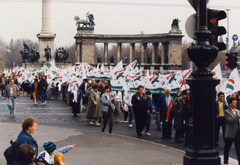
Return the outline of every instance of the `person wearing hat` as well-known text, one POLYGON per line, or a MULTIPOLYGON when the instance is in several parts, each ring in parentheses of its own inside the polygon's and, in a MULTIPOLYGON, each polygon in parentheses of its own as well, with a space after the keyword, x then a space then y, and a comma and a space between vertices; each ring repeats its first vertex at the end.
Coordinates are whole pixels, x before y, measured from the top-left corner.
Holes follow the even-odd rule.
MULTIPOLYGON (((56 145, 53 142, 49 141, 47 143, 46 141, 43 145, 44 148, 47 154, 48 152, 49 156, 49 165, 53 165, 54 163, 54 156, 56 153, 60 153, 64 154, 66 153, 75 147, 76 144, 68 145, 59 149, 56 149, 56 145)), ((43 150, 42 154, 44 152, 43 150)), ((42 153, 38 154, 41 155, 41 154, 42 153)))

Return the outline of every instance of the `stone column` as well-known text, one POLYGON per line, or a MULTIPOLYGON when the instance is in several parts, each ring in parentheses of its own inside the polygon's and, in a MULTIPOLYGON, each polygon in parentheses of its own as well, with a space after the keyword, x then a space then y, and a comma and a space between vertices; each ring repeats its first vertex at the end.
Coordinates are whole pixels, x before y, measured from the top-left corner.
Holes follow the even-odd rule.
POLYGON ((104 43, 104 61, 106 65, 108 62, 108 43, 104 43))
POLYGON ((122 43, 118 43, 117 48, 117 63, 120 62, 120 58, 122 53, 121 49, 122 45, 122 43))
POLYGON ((166 44, 162 43, 161 56, 161 60, 162 58, 161 63, 164 63, 164 59, 165 61, 164 57, 165 47, 165 45, 166 44))
POLYGON ((39 50, 40 58, 39 62, 42 62, 46 60, 44 56, 45 56, 45 52, 44 50, 48 45, 51 49, 51 55, 53 59, 54 57, 54 50, 55 52, 54 43, 54 39, 56 35, 52 33, 51 26, 51 0, 42 0, 42 28, 41 32, 36 36, 39 38, 39 50))
POLYGON ((148 56, 146 55, 147 51, 147 43, 142 43, 142 49, 141 60, 141 64, 142 64, 146 63, 144 61, 144 57, 148 56))
POLYGON ((48 34, 52 35, 51 24, 51 0, 42 0, 42 27, 41 34, 48 34))
POLYGON ((132 63, 133 59, 134 56, 135 58, 135 43, 130 43, 130 52, 129 63, 132 63))
POLYGON ((78 63, 81 62, 81 43, 76 43, 77 55, 77 61, 78 63))
POLYGON ((155 64, 156 61, 155 61, 157 53, 158 43, 152 43, 152 64, 155 64))
POLYGON ((162 43, 164 48, 163 51, 164 51, 163 54, 163 63, 168 64, 169 62, 169 57, 168 53, 169 47, 169 43, 167 42, 163 42, 165 43, 162 43))

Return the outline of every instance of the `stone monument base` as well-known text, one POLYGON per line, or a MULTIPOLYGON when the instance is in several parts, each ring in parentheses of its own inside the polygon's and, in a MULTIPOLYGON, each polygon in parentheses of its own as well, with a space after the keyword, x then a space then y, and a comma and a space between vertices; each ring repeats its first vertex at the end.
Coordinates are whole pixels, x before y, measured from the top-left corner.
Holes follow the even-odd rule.
MULTIPOLYGON (((42 68, 44 65, 48 67, 49 69, 51 65, 50 62, 45 62, 43 63, 23 63, 22 65, 25 69, 29 69, 31 68, 32 70, 36 70, 42 68)), ((67 68, 73 65, 71 64, 73 63, 55 63, 55 66, 57 67, 64 68, 62 67, 67 68)))

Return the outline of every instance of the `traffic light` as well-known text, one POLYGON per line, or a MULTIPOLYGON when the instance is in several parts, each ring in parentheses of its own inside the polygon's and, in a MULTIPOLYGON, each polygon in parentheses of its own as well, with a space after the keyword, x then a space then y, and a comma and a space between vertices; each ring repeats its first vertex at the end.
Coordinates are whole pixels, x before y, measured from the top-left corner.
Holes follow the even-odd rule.
POLYGON ((233 68, 235 68, 239 65, 237 63, 238 61, 238 53, 234 53, 232 54, 233 62, 233 68))
POLYGON ((232 63, 233 59, 232 61, 232 55, 231 57, 229 53, 224 54, 228 57, 226 59, 227 63, 226 64, 227 68, 232 68, 232 63))
POLYGON ((237 61, 238 63, 238 54, 236 53, 231 52, 233 53, 228 54, 230 53, 226 53, 227 59, 226 60, 228 63, 226 65, 228 68, 233 69, 237 67, 238 66, 237 61))
POLYGON ((211 30, 211 34, 209 40, 209 41, 211 45, 216 45, 214 46, 218 47, 219 51, 225 50, 226 48, 226 47, 225 43, 221 42, 218 42, 218 36, 220 36, 226 34, 226 29, 222 26, 218 26, 218 21, 226 18, 227 17, 226 12, 222 10, 218 10, 208 9, 208 28, 210 32, 211 30))

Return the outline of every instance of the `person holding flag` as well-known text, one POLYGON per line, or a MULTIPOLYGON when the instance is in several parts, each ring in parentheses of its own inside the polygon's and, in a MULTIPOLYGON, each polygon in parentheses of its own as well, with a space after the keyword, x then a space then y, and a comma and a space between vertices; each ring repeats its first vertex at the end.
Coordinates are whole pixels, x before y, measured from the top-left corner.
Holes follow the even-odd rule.
POLYGON ((160 113, 160 121, 163 123, 162 128, 162 139, 171 139, 172 129, 172 125, 173 113, 169 110, 171 110, 171 108, 173 101, 174 98, 171 95, 170 97, 171 89, 170 87, 166 87, 165 90, 165 94, 161 95, 158 102, 158 107, 157 112, 158 116, 160 113))

